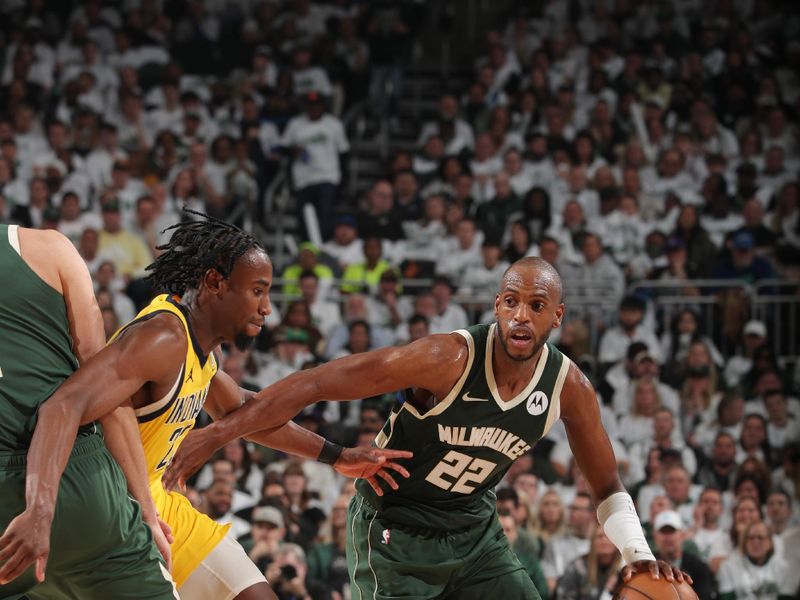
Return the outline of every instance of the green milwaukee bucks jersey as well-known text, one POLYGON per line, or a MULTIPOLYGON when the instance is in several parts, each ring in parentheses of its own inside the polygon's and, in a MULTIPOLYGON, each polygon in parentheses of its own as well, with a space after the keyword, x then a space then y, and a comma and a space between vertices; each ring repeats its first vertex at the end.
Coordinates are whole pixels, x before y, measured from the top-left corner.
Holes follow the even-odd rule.
POLYGON ((399 400, 376 440, 379 447, 412 451, 415 455, 404 463, 411 475, 409 479, 397 477, 399 490, 386 489, 384 496, 378 497, 364 480, 356 483, 360 495, 381 512, 381 517, 398 524, 437 529, 452 529, 474 525, 491 517, 495 510, 495 488, 513 461, 525 453, 547 433, 560 414, 560 394, 571 363, 553 345, 546 344, 524 390, 508 401, 500 399, 492 366, 492 356, 496 325, 478 325, 456 332, 464 336, 469 347, 469 356, 464 373, 447 396, 423 415, 411 403, 399 400))
POLYGON ((27 448, 35 425, 38 407, 54 392, 57 387, 77 369, 78 363, 73 351, 64 297, 35 274, 19 254, 18 230, 16 226, 0 225, 0 350, 0 452, 27 448))

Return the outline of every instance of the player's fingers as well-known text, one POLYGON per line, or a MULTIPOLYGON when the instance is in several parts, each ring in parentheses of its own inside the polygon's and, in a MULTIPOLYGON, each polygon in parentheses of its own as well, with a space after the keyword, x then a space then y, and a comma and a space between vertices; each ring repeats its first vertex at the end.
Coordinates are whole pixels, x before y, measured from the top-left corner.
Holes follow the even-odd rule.
POLYGON ((693 584, 693 580, 691 576, 687 573, 682 571, 678 571, 682 574, 683 580, 690 584, 690 585, 693 584))
POLYGON ((380 470, 377 474, 379 476, 387 482, 393 490, 398 490, 399 486, 391 474, 384 470, 380 470))
POLYGON ((366 460, 374 464, 382 464, 386 461, 386 457, 379 451, 375 450, 371 450, 366 455, 366 460))
POLYGON ((4 540, 0 541, 0 562, 7 561, 17 550, 21 543, 21 541, 10 537, 4 540))
POLYGON ((623 569, 621 573, 622 579, 626 582, 630 580, 632 576, 633 572, 632 573, 632 568, 630 565, 626 565, 623 569))
POLYGON ((45 572, 48 558, 46 554, 45 556, 39 557, 36 561, 35 573, 37 581, 43 582, 45 578, 45 572))
POLYGON ((383 491, 380 487, 375 477, 371 476, 366 478, 366 480, 369 484, 375 493, 379 496, 383 496, 383 491))
POLYGON ((656 561, 652 561, 648 563, 649 569, 650 572, 653 579, 658 579, 660 578, 659 567, 658 563, 656 561))
POLYGON ((406 478, 410 478, 410 473, 401 465, 397 463, 391 462, 387 462, 384 466, 385 469, 391 469, 406 478))
POLYGON ((166 538, 169 543, 173 543, 174 539, 172 534, 172 530, 170 525, 160 518, 158 518, 159 523, 160 527, 166 538))
POLYGON ((667 563, 662 561, 659 565, 659 569, 664 575, 668 581, 673 582, 675 578, 674 572, 678 570, 672 568, 672 566, 667 563))
POLYGON ((413 458, 413 452, 402 450, 381 450, 381 454, 387 458, 413 458))
POLYGON ((27 553, 20 550, 10 557, 0 570, 0 584, 5 584, 13 580, 21 574, 33 561, 33 557, 27 553))

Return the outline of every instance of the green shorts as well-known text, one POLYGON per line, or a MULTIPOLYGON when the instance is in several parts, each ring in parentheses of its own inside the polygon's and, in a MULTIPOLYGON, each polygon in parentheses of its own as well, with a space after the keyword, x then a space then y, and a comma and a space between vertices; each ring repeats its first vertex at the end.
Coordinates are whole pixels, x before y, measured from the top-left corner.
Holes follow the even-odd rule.
MULTIPOLYGON (((32 567, 17 579, 0 588, 0 599, 16 599, 24 595, 29 600, 86 600, 131 599, 174 600, 178 597, 160 554, 153 542, 151 531, 142 521, 139 505, 128 496, 126 481, 119 467, 107 450, 102 437, 98 433, 77 438, 61 480, 51 536, 51 546, 44 582, 37 585, 32 567)), ((26 452, 0 454, 0 531, 4 531, 11 520, 25 509, 26 452)))
POLYGON ((382 519, 379 513, 357 493, 348 507, 347 560, 350 575, 352 600, 410 599, 423 600, 441 599, 456 600, 479 600, 487 598, 501 598, 505 600, 541 600, 539 595, 524 568, 512 551, 497 519, 479 526, 457 531, 425 530, 406 528, 382 519))

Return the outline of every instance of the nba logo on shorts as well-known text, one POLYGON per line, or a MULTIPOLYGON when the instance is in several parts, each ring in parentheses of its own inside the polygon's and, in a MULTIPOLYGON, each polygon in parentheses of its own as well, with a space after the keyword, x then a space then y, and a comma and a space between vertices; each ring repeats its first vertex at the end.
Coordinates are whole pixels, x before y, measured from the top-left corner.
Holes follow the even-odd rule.
POLYGON ((543 414, 547 410, 549 403, 547 395, 541 391, 536 391, 530 395, 526 402, 527 410, 531 415, 536 416, 543 414))
POLYGON ((382 538, 381 543, 387 545, 389 544, 390 540, 390 530, 385 528, 382 532, 382 538))

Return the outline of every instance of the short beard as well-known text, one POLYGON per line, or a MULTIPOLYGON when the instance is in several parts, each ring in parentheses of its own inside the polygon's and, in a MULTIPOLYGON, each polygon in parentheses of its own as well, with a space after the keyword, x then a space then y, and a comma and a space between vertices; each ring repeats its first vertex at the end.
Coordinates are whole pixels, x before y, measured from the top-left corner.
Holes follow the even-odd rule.
POLYGON ((512 355, 508 347, 506 339, 498 324, 498 335, 502 346, 508 358, 517 362, 525 362, 531 360, 543 347, 549 337, 549 333, 541 338, 540 339, 536 339, 534 345, 530 354, 524 357, 520 357, 512 355))
POLYGON ((247 335, 243 333, 238 333, 235 337, 233 341, 235 347, 240 351, 245 351, 249 349, 254 343, 256 338, 247 335))

